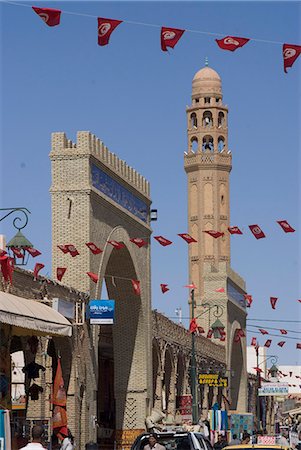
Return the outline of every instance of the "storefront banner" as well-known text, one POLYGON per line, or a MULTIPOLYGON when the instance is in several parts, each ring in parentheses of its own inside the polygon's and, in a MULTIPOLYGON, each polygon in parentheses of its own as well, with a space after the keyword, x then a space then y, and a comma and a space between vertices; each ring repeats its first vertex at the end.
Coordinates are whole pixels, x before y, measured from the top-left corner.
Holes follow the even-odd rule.
POLYGON ((228 378, 226 377, 222 377, 218 374, 199 374, 199 384, 203 385, 205 384, 209 386, 222 387, 228 387, 228 378))
POLYGON ((90 300, 88 310, 88 317, 90 320, 90 324, 113 324, 114 322, 115 300, 90 300))
POLYGON ((254 420, 253 414, 249 413, 250 414, 231 414, 230 419, 232 437, 234 433, 235 435, 240 436, 243 432, 247 432, 252 435, 253 434, 254 420))
POLYGON ((282 383, 278 382, 274 383, 270 382, 263 382, 261 386, 258 390, 258 395, 261 396, 279 396, 288 395, 289 389, 288 383, 282 383))

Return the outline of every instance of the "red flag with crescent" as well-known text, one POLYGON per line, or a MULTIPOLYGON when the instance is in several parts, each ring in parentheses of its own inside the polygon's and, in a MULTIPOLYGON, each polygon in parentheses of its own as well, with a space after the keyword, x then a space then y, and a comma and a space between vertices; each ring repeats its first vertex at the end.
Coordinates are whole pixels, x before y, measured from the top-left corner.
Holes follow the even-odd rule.
POLYGON ((135 295, 141 295, 140 281, 138 280, 136 280, 132 279, 131 281, 134 291, 135 295))
POLYGON ((233 36, 227 36, 221 39, 216 39, 217 44, 220 48, 225 50, 234 51, 239 48, 244 46, 251 39, 233 36))
POLYGON ((288 334, 286 333, 288 332, 284 329, 280 329, 280 333, 284 335, 288 334))
POLYGON ((88 242, 87 244, 86 242, 86 245, 94 255, 102 253, 102 250, 92 242, 88 242))
POLYGON ((285 345, 285 341, 280 341, 280 343, 279 341, 277 345, 281 347, 283 347, 285 345))
POLYGON ((277 221, 277 222, 281 227, 285 233, 295 232, 295 229, 291 227, 291 225, 285 220, 280 220, 282 221, 277 221))
POLYGON ((91 272, 87 272, 87 274, 94 283, 97 283, 98 279, 98 275, 94 273, 91 272))
POLYGON ((171 289, 169 289, 167 284, 160 284, 161 290, 163 294, 169 291, 171 289))
POLYGON ((162 51, 167 51, 167 47, 169 47, 174 48, 177 43, 182 36, 185 31, 185 30, 174 28, 161 27, 161 47, 162 51))
POLYGON ((108 44, 109 42, 110 37, 115 28, 123 22, 119 20, 118 20, 103 18, 98 18, 98 43, 100 46, 104 46, 108 44))
POLYGON ((272 341, 273 340, 269 339, 265 342, 264 346, 268 348, 270 347, 272 341))
POLYGON ((274 309, 276 309, 276 305, 278 298, 272 297, 270 297, 270 301, 272 309, 276 310, 274 309))
POLYGON ((252 337, 251 342, 251 346, 255 346, 254 347, 257 345, 257 341, 256 337, 252 337))
POLYGON ((11 247, 11 249, 14 254, 17 258, 24 258, 24 254, 22 252, 20 248, 15 247, 11 247))
POLYGON ((224 235, 224 233, 222 232, 220 232, 212 230, 204 230, 203 232, 208 234, 214 238, 218 238, 224 235))
POLYGON ((7 283, 9 281, 12 285, 12 278, 14 267, 14 262, 13 258, 9 257, 8 255, 4 254, 4 255, 0 257, 1 271, 4 279, 7 283))
POLYGON ((240 230, 238 226, 231 226, 233 227, 228 227, 228 230, 230 234, 239 234, 239 235, 243 234, 241 230, 240 230))
POLYGON ((260 227, 256 224, 252 225, 249 225, 249 227, 252 233, 255 237, 257 239, 265 238, 266 237, 264 233, 260 227))
POLYGON ((246 294, 244 294, 244 296, 246 303, 246 307, 251 307, 252 301, 253 303, 252 295, 246 294))
POLYGON ((119 250, 125 247, 125 246, 122 242, 118 242, 114 240, 109 241, 107 242, 110 243, 115 249, 119 250))
POLYGON ((301 343, 297 343, 296 346, 297 349, 301 349, 301 343))
POLYGON ((172 244, 172 241, 171 241, 167 239, 162 236, 154 236, 154 240, 155 239, 163 246, 167 246, 172 244))
POLYGON ((57 267, 56 271, 56 275, 58 280, 61 281, 67 269, 68 268, 62 267, 57 267))
POLYGON ((35 257, 41 255, 41 252, 38 250, 32 247, 24 247, 27 252, 33 257, 35 257))
POLYGON ((263 329, 259 329, 260 333, 264 335, 267 334, 269 334, 268 331, 267 331, 263 329))
POLYGON ((67 244, 66 246, 67 250, 71 255, 73 257, 77 256, 78 254, 79 256, 79 253, 75 246, 72 244, 67 244))
POLYGON ((213 330, 211 329, 209 329, 207 334, 207 338, 209 339, 212 338, 213 332, 213 330))
POLYGON ((193 237, 186 233, 181 233, 183 234, 178 234, 178 236, 179 236, 189 244, 192 243, 197 242, 197 240, 193 238, 193 237))
POLYGON ((34 269, 34 276, 36 279, 38 275, 40 270, 46 266, 42 263, 36 263, 34 269))
POLYGON ((190 322, 189 328, 189 332, 191 333, 195 333, 196 332, 198 327, 197 324, 196 320, 194 317, 190 322))
POLYGON ((140 248, 147 245, 147 243, 144 239, 140 238, 131 238, 130 241, 136 245, 136 246, 140 248))
POLYGON ((287 73, 287 68, 292 67, 292 66, 300 54, 301 52, 301 46, 297 45, 287 44, 283 44, 283 54, 284 68, 284 72, 287 73))
POLYGON ((50 8, 41 8, 32 6, 32 8, 48 26, 54 26, 59 25, 60 22, 61 10, 50 8))

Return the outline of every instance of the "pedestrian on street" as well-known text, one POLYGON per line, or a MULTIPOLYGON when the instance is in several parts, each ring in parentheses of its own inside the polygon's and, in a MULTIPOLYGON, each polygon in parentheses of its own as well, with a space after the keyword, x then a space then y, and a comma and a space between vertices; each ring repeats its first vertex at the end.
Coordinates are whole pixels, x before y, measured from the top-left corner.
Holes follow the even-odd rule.
POLYGON ((246 432, 244 432, 242 437, 242 441, 241 444, 248 445, 250 442, 250 438, 251 440, 250 434, 246 432))
POLYGON ((38 425, 34 425, 32 429, 32 439, 31 443, 29 443, 24 447, 23 447, 19 450, 46 450, 46 449, 42 444, 44 434, 44 430, 42 426, 38 425))
POLYGON ((61 441, 61 445, 60 450, 74 450, 74 439, 70 431, 67 427, 62 427, 58 433, 58 437, 61 441))
POLYGON ((220 450, 226 446, 227 446, 227 442, 225 437, 221 434, 218 435, 218 439, 217 441, 214 445, 214 447, 213 445, 214 450, 220 450))
POLYGON ((242 442, 240 440, 234 432, 232 439, 229 444, 229 446, 236 445, 238 445, 242 442))
POLYGON ((160 450, 166 450, 166 448, 162 445, 157 442, 157 439, 155 435, 154 434, 150 434, 149 437, 149 444, 145 445, 143 450, 153 450, 151 449, 160 450))

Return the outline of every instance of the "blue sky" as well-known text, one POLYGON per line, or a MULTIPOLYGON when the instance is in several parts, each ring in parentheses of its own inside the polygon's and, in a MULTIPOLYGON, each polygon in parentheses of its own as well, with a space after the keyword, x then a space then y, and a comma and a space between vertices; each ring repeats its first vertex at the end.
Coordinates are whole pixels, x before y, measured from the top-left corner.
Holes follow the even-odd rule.
MULTIPOLYGON (((220 50, 210 34, 186 32, 173 51, 165 53, 160 50, 160 28, 123 23, 113 32, 109 46, 97 46, 97 18, 62 13, 61 26, 50 28, 30 9, 31 3, 20 2, 22 6, 1 3, 1 207, 26 206, 32 213, 25 234, 43 254, 39 261, 46 264, 45 274, 51 272, 50 169, 50 136, 52 131, 65 131, 69 139, 75 140, 77 130, 89 130, 100 138, 111 150, 150 180, 153 207, 158 209, 159 221, 153 224, 154 235, 160 234, 174 241, 174 245, 165 249, 152 241, 152 287, 153 307, 171 317, 175 317, 175 308, 182 306, 184 318, 188 316, 187 291, 182 286, 188 282, 187 244, 175 235, 187 231, 186 176, 183 167, 183 152, 187 150, 185 106, 190 104, 191 82, 195 72, 204 66, 205 57, 222 78, 224 102, 229 108, 229 145, 233 155, 233 167, 231 175, 231 224, 240 226, 246 234, 231 238, 232 268, 243 276, 254 299, 248 318, 291 321, 300 319, 300 305, 296 299, 301 298, 300 273, 300 131, 300 90, 301 56, 287 75, 283 72, 282 43, 300 44, 300 3, 290 2, 55 2, 33 2, 35 6, 57 8, 76 13, 250 38, 278 42, 278 44, 252 40, 243 48, 233 53, 220 50), (268 237, 257 242, 246 228, 258 222, 268 237), (275 222, 284 218, 297 229, 296 233, 286 235, 275 222), (171 291, 163 296, 158 288, 161 282, 170 284, 171 291), (269 296, 279 297, 277 310, 273 312, 269 303, 269 296)), ((300 363, 300 350, 295 350, 296 340, 288 340, 282 350, 275 343, 282 339, 274 338, 269 353, 278 355, 280 364, 300 363)), ((298 331, 300 323, 270 322, 267 326, 298 331)), ((11 223, 7 220, 2 222, 0 231, 10 238, 14 233, 11 223)))

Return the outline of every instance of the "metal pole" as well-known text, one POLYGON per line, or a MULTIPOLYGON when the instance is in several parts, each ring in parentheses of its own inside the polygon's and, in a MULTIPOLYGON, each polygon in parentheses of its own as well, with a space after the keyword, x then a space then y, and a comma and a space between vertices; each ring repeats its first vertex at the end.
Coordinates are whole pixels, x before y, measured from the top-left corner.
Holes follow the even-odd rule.
MULTIPOLYGON (((192 338, 191 359, 191 383, 192 405, 192 420, 193 424, 197 424, 199 419, 198 415, 198 411, 197 380, 196 361, 195 352, 195 334, 193 333, 191 334, 192 338)), ((192 309, 191 314, 191 318, 194 319, 194 311, 195 307, 194 294, 194 289, 192 289, 191 292, 191 307, 192 309)))
MULTIPOLYGON (((259 395, 260 381, 260 373, 258 369, 257 372, 257 431, 259 434, 260 430, 260 399, 259 395)), ((257 370, 259 367, 259 346, 256 346, 257 367, 257 370)))

